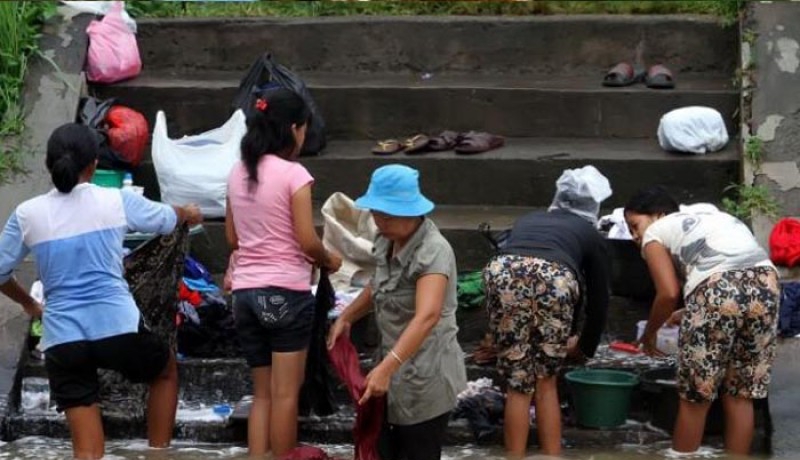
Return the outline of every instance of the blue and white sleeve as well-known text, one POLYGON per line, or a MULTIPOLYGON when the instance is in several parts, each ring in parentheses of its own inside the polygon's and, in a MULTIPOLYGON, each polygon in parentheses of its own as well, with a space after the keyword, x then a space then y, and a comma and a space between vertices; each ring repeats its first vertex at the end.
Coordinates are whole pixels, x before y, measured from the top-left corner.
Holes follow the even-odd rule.
POLYGON ((22 231, 15 211, 10 217, 0 237, 0 285, 9 281, 13 276, 14 271, 30 251, 24 243, 22 231))
POLYGON ((128 190, 121 190, 123 205, 128 226, 132 230, 145 233, 169 234, 174 230, 177 224, 177 215, 175 211, 171 206, 161 203, 151 201, 136 193, 128 190))

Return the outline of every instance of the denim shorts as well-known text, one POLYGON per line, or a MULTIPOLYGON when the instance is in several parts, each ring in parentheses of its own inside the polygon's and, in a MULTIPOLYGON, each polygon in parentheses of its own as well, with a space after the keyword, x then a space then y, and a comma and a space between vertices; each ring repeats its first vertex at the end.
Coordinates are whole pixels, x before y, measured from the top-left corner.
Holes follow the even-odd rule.
POLYGON ((268 287, 267 288, 245 289, 233 291, 233 303, 236 327, 242 349, 250 368, 270 366, 272 362, 272 353, 284 353, 301 351, 307 349, 310 343, 316 300, 310 291, 296 291, 282 288, 268 287))

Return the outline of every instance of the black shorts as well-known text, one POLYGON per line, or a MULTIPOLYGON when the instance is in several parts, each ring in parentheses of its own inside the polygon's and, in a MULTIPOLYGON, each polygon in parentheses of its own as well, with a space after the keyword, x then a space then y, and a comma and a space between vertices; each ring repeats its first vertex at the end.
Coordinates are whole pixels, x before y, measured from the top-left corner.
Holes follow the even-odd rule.
POLYGON ((310 343, 316 300, 310 291, 298 291, 268 287, 268 288, 236 290, 233 294, 233 302, 236 327, 242 349, 250 368, 272 366, 272 352, 286 353, 305 350, 310 343))
POLYGON ((150 383, 164 371, 170 356, 169 345, 150 332, 141 331, 137 333, 124 334, 94 341, 82 341, 66 343, 49 348, 45 351, 45 362, 51 393, 59 411, 81 406, 88 406, 99 402, 99 390, 98 369, 107 369, 119 372, 127 379, 135 383, 150 383))

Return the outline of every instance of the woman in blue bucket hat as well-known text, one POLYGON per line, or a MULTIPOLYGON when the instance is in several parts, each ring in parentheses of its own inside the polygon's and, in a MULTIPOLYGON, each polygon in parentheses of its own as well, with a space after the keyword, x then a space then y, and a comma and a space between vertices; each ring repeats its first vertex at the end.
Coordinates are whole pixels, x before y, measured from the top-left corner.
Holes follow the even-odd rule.
POLYGON ((462 351, 457 341, 456 308, 456 262, 452 248, 433 222, 425 216, 434 209, 434 204, 420 192, 418 171, 404 165, 387 165, 374 171, 367 192, 355 202, 358 207, 370 210, 379 232, 373 251, 377 260, 376 272, 370 284, 344 312, 330 330, 329 346, 333 345, 341 334, 349 334, 351 324, 373 311, 381 335, 380 352, 383 360, 367 375, 366 388, 360 404, 371 398, 387 395, 388 420, 379 444, 383 460, 439 460, 450 413, 457 404, 457 396, 467 385, 462 351))

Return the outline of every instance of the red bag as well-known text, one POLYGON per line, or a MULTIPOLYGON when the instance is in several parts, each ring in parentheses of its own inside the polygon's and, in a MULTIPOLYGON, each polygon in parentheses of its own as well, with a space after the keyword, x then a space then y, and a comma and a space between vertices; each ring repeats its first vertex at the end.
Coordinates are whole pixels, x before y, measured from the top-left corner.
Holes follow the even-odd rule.
MULTIPOLYGON (((356 422, 353 431, 354 435, 355 453, 354 460, 381 460, 378 451, 378 443, 382 427, 385 404, 385 397, 372 397, 364 404, 357 407, 356 422)), ((356 350, 349 338, 342 334, 329 352, 330 361, 336 372, 345 384, 351 397, 356 404, 365 391, 365 377, 361 371, 360 364, 356 350)))
POLYGON ((779 221, 772 230, 769 240, 771 260, 777 265, 792 267, 796 265, 800 262, 800 220, 789 218, 784 218, 779 221))
POLYGON ((110 145, 113 151, 117 153, 121 160, 133 167, 137 167, 143 159, 145 150, 149 140, 149 126, 144 116, 138 112, 125 106, 114 105, 108 110, 105 120, 108 127, 107 133, 110 145))

